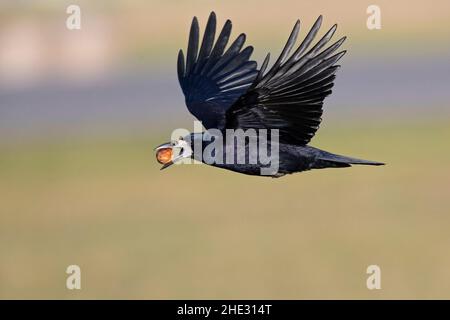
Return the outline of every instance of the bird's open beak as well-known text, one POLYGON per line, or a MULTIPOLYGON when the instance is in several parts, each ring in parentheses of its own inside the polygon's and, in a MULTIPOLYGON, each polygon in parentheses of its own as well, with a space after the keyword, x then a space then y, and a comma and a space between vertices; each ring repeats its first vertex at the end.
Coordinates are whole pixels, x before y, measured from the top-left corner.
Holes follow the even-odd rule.
POLYGON ((170 143, 164 143, 154 148, 154 151, 156 151, 167 148, 172 148, 172 144, 170 143))
POLYGON ((174 162, 172 161, 170 161, 166 163, 159 169, 161 170, 165 169, 172 165, 174 162))
POLYGON ((172 165, 179 160, 183 158, 181 155, 176 155, 178 156, 173 157, 173 151, 174 147, 173 144, 169 143, 165 143, 158 146, 154 149, 157 153, 157 158, 159 163, 163 164, 163 165, 160 170, 166 169, 167 168, 172 165), (161 152, 165 152, 164 151, 162 151, 166 149, 170 150, 170 158, 168 158, 168 156, 161 157, 159 156, 161 152))

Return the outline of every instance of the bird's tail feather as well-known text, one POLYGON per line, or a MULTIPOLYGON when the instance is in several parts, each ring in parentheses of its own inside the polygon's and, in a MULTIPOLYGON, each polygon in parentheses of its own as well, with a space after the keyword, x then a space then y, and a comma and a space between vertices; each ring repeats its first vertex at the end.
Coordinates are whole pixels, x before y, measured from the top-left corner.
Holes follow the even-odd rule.
POLYGON ((320 164, 323 160, 322 166, 323 165, 327 164, 334 167, 347 167, 353 164, 358 165, 372 165, 376 166, 385 165, 385 163, 374 161, 355 158, 334 154, 324 151, 320 150, 320 154, 316 158, 320 164))

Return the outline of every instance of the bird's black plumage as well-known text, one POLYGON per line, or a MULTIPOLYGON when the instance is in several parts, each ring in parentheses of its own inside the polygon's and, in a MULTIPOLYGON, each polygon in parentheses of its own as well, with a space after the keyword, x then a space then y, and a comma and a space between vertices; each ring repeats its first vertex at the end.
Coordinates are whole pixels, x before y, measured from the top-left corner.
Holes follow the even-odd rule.
MULTIPOLYGON (((267 175, 273 177, 281 177, 288 174, 316 169, 333 168, 340 168, 351 167, 351 165, 383 165, 383 163, 338 155, 306 145, 296 145, 285 143, 278 143, 279 153, 279 162, 275 171, 267 175)), ((213 166, 224 169, 250 175, 261 175, 261 168, 269 168, 268 164, 260 161, 252 163, 248 159, 253 152, 247 143, 243 151, 245 159, 245 163, 239 163, 236 161, 232 163, 223 162, 215 163, 207 163, 213 166)), ((235 145, 224 142, 221 150, 223 160, 230 153, 237 155, 238 151, 235 145)), ((203 146, 203 151, 212 142, 208 141, 204 141, 203 146)), ((194 156, 195 160, 205 162, 205 159, 200 159, 194 156)), ((192 143, 195 139, 191 134, 192 143)), ((268 149, 270 150, 271 146, 269 141, 268 149)))
POLYGON ((190 32, 186 61, 181 49, 178 56, 178 78, 185 97, 186 104, 190 112, 200 120, 206 128, 223 128, 225 124, 225 113, 248 89, 252 84, 258 73, 256 62, 249 60, 254 48, 250 46, 243 48, 246 35, 241 33, 225 52, 225 49, 230 37, 232 26, 231 21, 227 20, 216 42, 214 42, 216 27, 216 15, 211 12, 206 28, 200 49, 198 49, 199 43, 199 28, 197 18, 193 19, 190 32))
MULTIPOLYGON (((338 51, 346 38, 344 37, 330 44, 331 39, 336 31, 337 25, 333 26, 313 45, 322 23, 322 15, 318 18, 301 43, 296 47, 296 42, 300 29, 300 20, 297 21, 278 59, 268 68, 270 54, 268 54, 258 70, 256 61, 250 60, 253 49, 250 45, 244 48, 245 34, 240 34, 226 50, 231 34, 231 21, 227 20, 216 40, 216 17, 214 12, 210 14, 201 43, 197 17, 192 20, 186 57, 181 49, 178 56, 178 77, 189 111, 202 122, 206 129, 218 129, 224 133, 227 129, 257 130, 262 129, 276 129, 279 134, 279 171, 271 176, 281 176, 285 174, 307 170, 331 167, 347 167, 353 164, 381 165, 382 163, 337 155, 307 145, 316 133, 322 120, 324 98, 331 94, 335 78, 335 74, 340 66, 336 63, 347 51, 338 51)), ((263 164, 212 163, 212 165, 243 173, 260 175, 259 171, 263 164)), ((236 148, 224 143, 222 150, 225 156, 227 152, 238 152, 236 148)), ((191 135, 191 148, 196 138, 205 139, 203 134, 199 136, 191 135)), ((245 153, 247 158, 253 151, 246 144, 245 153)), ((188 156, 196 158, 196 155, 189 152, 188 156)), ((202 158, 198 160, 205 162, 202 158)))
POLYGON ((186 97, 186 103, 191 113, 204 123, 206 128, 279 129, 281 141, 303 145, 309 142, 317 130, 321 121, 323 100, 331 91, 336 72, 339 66, 335 64, 346 52, 335 53, 344 41, 345 37, 323 50, 337 29, 335 24, 312 48, 308 49, 319 31, 323 17, 318 18, 306 37, 293 53, 289 56, 295 45, 300 28, 300 21, 297 21, 291 34, 282 52, 270 70, 265 71, 269 61, 269 54, 265 60, 261 69, 257 70, 256 62, 249 60, 253 47, 248 47, 241 51, 245 40, 245 35, 241 34, 225 54, 223 53, 231 31, 231 21, 226 22, 218 39, 214 45, 216 22, 215 14, 211 13, 207 24, 200 51, 197 56, 199 37, 198 20, 194 18, 191 27, 185 68, 183 51, 180 51, 178 62, 178 72, 180 84, 186 97))
POLYGON ((305 145, 310 141, 319 127, 321 121, 323 100, 331 91, 335 77, 335 73, 340 66, 334 65, 346 52, 334 53, 344 41, 345 37, 340 39, 326 49, 321 50, 330 40, 336 29, 336 24, 323 36, 317 44, 307 51, 322 22, 323 18, 319 17, 306 38, 293 54, 289 57, 290 52, 294 46, 301 23, 297 21, 289 39, 280 56, 270 70, 262 76, 263 69, 260 70, 260 75, 249 90, 228 110, 226 126, 232 128, 280 129, 280 141, 300 145, 305 145))

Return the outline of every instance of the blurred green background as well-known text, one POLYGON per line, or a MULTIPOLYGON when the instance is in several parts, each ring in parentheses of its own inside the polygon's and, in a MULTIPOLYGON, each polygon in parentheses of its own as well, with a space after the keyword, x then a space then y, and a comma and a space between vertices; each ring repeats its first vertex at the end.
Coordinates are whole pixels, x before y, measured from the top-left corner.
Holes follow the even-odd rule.
POLYGON ((368 30, 366 25, 368 1, 237 1, 77 1, 82 13, 82 30, 70 31, 65 28, 66 8, 72 1, 2 1, 0 5, 0 298, 123 298, 162 299, 185 298, 301 299, 308 298, 407 298, 450 298, 450 152, 449 148, 450 8, 449 1, 376 1, 381 8, 382 30, 368 30), (348 50, 337 78, 334 94, 326 99, 324 121, 311 145, 336 153, 386 162, 388 166, 319 170, 274 179, 245 176, 202 165, 179 166, 160 172, 152 148, 168 140, 173 129, 183 127, 191 130, 193 125, 177 83, 175 63, 178 48, 185 48, 190 21, 195 14, 203 27, 211 10, 216 12, 220 25, 228 18, 233 20, 234 33, 247 32, 247 42, 255 46, 254 57, 260 61, 269 50, 274 57, 280 52, 297 18, 302 19, 302 37, 319 14, 324 14, 323 32, 335 22, 339 23, 338 36, 349 35, 344 47, 348 50), (382 267, 382 290, 366 289, 366 268, 373 263, 382 267), (67 265, 80 265, 82 273, 82 290, 66 290, 67 265))

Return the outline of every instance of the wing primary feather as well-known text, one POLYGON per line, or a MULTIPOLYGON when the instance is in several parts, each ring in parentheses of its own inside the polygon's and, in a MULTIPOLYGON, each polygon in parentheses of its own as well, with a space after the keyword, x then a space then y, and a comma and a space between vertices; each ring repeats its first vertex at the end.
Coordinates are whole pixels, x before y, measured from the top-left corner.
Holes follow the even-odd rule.
POLYGON ((198 21, 196 17, 194 17, 191 26, 189 38, 187 54, 186 63, 186 74, 189 74, 194 66, 197 58, 198 45, 199 39, 199 28, 198 21))
POLYGON ((332 66, 345 55, 346 51, 344 50, 326 59, 325 59, 319 64, 310 69, 303 73, 297 78, 296 77, 296 81, 303 82, 318 74, 324 70, 332 66))
POLYGON ((289 61, 284 64, 276 75, 283 74, 288 70, 300 59, 301 59, 301 56, 310 45, 316 36, 321 26, 323 18, 321 14, 317 19, 305 38, 297 49, 293 54, 289 60, 289 61))
POLYGON ((268 53, 265 58, 262 64, 258 74, 254 82, 255 84, 259 82, 262 78, 267 67, 270 59, 270 53, 268 53))
POLYGON ((278 59, 273 66, 277 66, 277 67, 283 63, 289 54, 295 44, 300 28, 300 20, 297 20, 292 31, 284 48, 278 59))
POLYGON ((335 63, 346 53, 346 51, 342 51, 324 60, 319 64, 309 70, 303 71, 293 75, 289 80, 290 85, 281 85, 278 87, 272 89, 273 94, 278 94, 282 93, 285 94, 294 90, 295 92, 295 88, 301 85, 306 81, 309 80, 319 74, 323 71, 329 68, 333 68, 335 63))
POLYGON ((230 20, 227 20, 223 27, 209 58, 201 72, 202 75, 209 71, 209 69, 215 65, 220 58, 224 51, 229 39, 231 32, 232 28, 232 24, 230 20))
POLYGON ((198 73, 201 69, 206 59, 210 54, 213 47, 215 35, 216 27, 216 16, 214 12, 212 12, 209 17, 205 30, 202 42, 197 61, 196 67, 193 73, 198 73))
POLYGON ((219 70, 223 67, 227 65, 239 52, 243 46, 245 42, 246 38, 246 35, 242 33, 236 39, 231 45, 219 61, 211 69, 207 74, 208 78, 209 77, 213 75, 219 70))
POLYGON ((327 43, 328 43, 331 38, 335 32, 337 27, 337 25, 336 24, 331 27, 323 37, 315 44, 313 48, 312 48, 298 60, 293 63, 285 72, 284 77, 287 78, 291 75, 295 77, 295 75, 298 71, 301 68, 309 61, 314 58, 319 50, 327 43))
POLYGON ((250 71, 255 71, 257 66, 257 62, 249 60, 237 66, 236 68, 229 72, 221 76, 216 79, 218 85, 226 82, 230 80, 241 76, 246 73, 250 71))
POLYGON ((302 83, 295 83, 297 84, 270 91, 275 96, 282 96, 299 93, 300 92, 304 92, 310 88, 318 85, 322 81, 333 81, 335 77, 334 73, 335 74, 340 67, 338 64, 328 68, 320 73, 309 79, 307 86, 302 83))
POLYGON ((308 61, 309 60, 305 60, 304 63, 300 64, 291 70, 286 74, 284 79, 289 82, 292 82, 292 79, 298 78, 299 76, 304 74, 324 61, 334 52, 341 46, 344 41, 345 41, 346 37, 343 37, 337 41, 332 45, 325 50, 308 61))
POLYGON ((184 84, 185 70, 185 66, 184 55, 182 50, 179 50, 177 62, 177 68, 178 78, 183 90, 184 84))
POLYGON ((216 72, 212 77, 213 79, 217 79, 222 77, 230 72, 231 72, 238 67, 239 67, 244 63, 248 61, 253 51, 253 47, 252 46, 248 46, 238 54, 227 64, 221 69, 216 71, 216 72))
POLYGON ((293 55, 294 60, 298 60, 306 49, 307 49, 313 40, 316 36, 321 26, 323 18, 321 14, 313 25, 305 38, 299 47, 293 55))
POLYGON ((243 83, 247 83, 253 79, 257 71, 255 71, 251 70, 239 75, 238 77, 234 77, 225 82, 221 83, 221 89, 226 89, 233 86, 242 84, 243 83))
POLYGON ((319 41, 310 51, 313 55, 319 51, 326 43, 328 43, 334 34, 337 28, 337 24, 334 24, 319 41))
POLYGON ((295 45, 300 27, 300 20, 297 20, 297 21, 289 37, 287 42, 280 55, 270 70, 266 73, 258 84, 259 87, 265 84, 271 77, 274 74, 278 71, 278 69, 286 59, 294 45, 295 45))
POLYGON ((327 57, 332 53, 338 49, 346 39, 346 35, 338 40, 333 44, 330 46, 325 50, 321 53, 326 57, 327 57))

